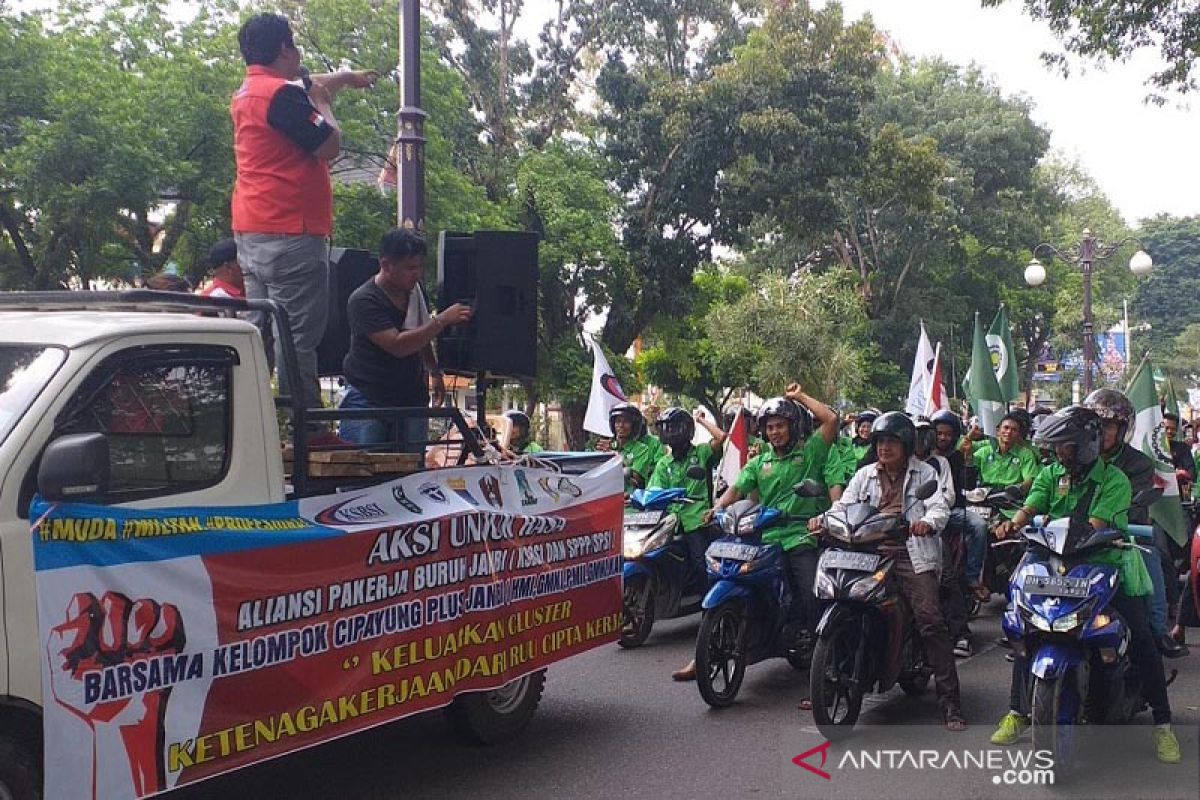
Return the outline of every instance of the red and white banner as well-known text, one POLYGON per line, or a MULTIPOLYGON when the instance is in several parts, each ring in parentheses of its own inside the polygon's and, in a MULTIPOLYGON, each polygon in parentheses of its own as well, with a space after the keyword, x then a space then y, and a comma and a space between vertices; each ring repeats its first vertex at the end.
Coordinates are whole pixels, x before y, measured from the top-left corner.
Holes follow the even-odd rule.
POLYGON ((581 476, 513 466, 458 468, 422 473, 357 492, 268 506, 145 511, 92 505, 35 505, 33 533, 43 667, 46 797, 54 798, 146 796, 447 704, 459 693, 493 689, 557 661, 617 639, 621 622, 622 479, 619 462, 611 460, 581 476))

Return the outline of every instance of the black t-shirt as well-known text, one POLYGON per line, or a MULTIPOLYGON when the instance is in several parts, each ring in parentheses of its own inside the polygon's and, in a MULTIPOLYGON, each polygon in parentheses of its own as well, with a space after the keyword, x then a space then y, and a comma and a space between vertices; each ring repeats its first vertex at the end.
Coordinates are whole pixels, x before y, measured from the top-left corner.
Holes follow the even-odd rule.
POLYGON ((275 93, 268 109, 268 123, 274 128, 278 130, 307 152, 311 153, 317 150, 333 132, 333 129, 312 104, 306 92, 298 86, 291 84, 286 84, 275 93))
POLYGON ((383 407, 394 406, 429 406, 427 382, 419 352, 403 358, 397 358, 374 344, 369 338, 370 334, 391 329, 404 330, 406 310, 398 308, 372 278, 356 289, 347 302, 347 317, 351 334, 350 348, 343 362, 343 372, 348 382, 366 396, 372 404, 383 407))

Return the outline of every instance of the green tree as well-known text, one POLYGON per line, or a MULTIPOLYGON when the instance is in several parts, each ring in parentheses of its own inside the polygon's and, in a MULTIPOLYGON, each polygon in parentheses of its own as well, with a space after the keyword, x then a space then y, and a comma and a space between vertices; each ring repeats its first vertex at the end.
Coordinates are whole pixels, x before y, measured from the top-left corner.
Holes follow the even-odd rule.
POLYGON ((686 317, 661 317, 648 327, 644 340, 647 345, 636 360, 636 366, 648 382, 661 387, 669 393, 685 396, 705 405, 718 420, 733 391, 745 386, 745 380, 754 365, 749 353, 735 348, 721 348, 708 337, 707 319, 714 309, 734 304, 748 292, 750 286, 744 277, 725 273, 713 266, 696 273, 693 279, 695 301, 691 312, 686 317))
POLYGON ((1200 217, 1182 218, 1160 215, 1143 222, 1137 233, 1142 245, 1154 260, 1154 269, 1148 277, 1139 281, 1130 309, 1136 323, 1150 322, 1152 330, 1140 335, 1142 344, 1165 356, 1169 354, 1173 345, 1188 326, 1200 323, 1200 309, 1196 308, 1195 298, 1200 297, 1200 217))
POLYGON ((841 270, 830 270, 824 273, 802 272, 789 276, 766 272, 752 289, 731 305, 714 306, 707 319, 708 338, 718 359, 745 359, 749 367, 743 380, 755 393, 765 396, 780 394, 790 381, 798 381, 816 396, 831 402, 842 395, 855 396, 861 389, 865 372, 863 351, 856 343, 866 319, 861 300, 856 292, 853 273, 841 270))

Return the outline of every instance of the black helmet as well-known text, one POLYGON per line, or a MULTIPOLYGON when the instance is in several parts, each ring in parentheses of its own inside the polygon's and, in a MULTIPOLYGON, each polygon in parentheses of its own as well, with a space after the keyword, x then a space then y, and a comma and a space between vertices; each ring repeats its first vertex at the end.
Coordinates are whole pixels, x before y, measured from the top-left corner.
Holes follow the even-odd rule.
POLYGON ((1083 401, 1082 406, 1095 412, 1102 421, 1112 420, 1119 423, 1119 439, 1124 439, 1132 419, 1136 416, 1134 408, 1130 400, 1122 393, 1113 389, 1101 388, 1090 393, 1083 401))
POLYGON ((1100 456, 1100 432, 1101 420, 1095 411, 1080 405, 1071 405, 1041 419, 1035 437, 1034 444, 1039 447, 1051 448, 1060 444, 1075 444, 1075 454, 1072 463, 1062 464, 1074 478, 1082 477, 1100 456))
POLYGON ((531 430, 531 422, 529 417, 522 411, 515 409, 511 409, 505 412, 504 416, 509 419, 513 427, 523 427, 527 433, 531 430))
POLYGON ((930 422, 936 431, 936 426, 941 425, 947 425, 951 427, 953 432, 953 436, 956 441, 963 435, 963 427, 961 418, 956 414, 947 409, 943 409, 935 412, 930 418, 930 422))
POLYGON ((924 417, 920 417, 914 422, 915 435, 914 444, 915 450, 922 452, 926 454, 932 453, 935 448, 936 432, 930 420, 924 417))
POLYGON ((775 397, 768 400, 762 405, 757 413, 757 430, 759 437, 766 439, 766 425, 769 417, 782 417, 789 422, 789 447, 812 434, 813 422, 809 411, 794 401, 784 397, 775 397))
POLYGON ((1001 423, 1005 420, 1011 420, 1017 423, 1022 438, 1028 438, 1032 429, 1032 417, 1029 412, 1024 409, 1018 408, 1008 411, 1002 418, 1001 423))
POLYGON ((695 432, 695 424, 692 416, 680 407, 670 407, 665 410, 654 424, 657 429, 659 438, 663 443, 673 448, 682 447, 690 444, 695 432))
POLYGON ((631 403, 623 402, 612 407, 609 412, 610 427, 614 436, 616 435, 614 423, 617 417, 625 415, 633 424, 632 438, 639 438, 646 433, 646 422, 641 410, 631 403))
POLYGON ((879 439, 888 437, 898 439, 904 447, 907 456, 911 456, 915 449, 916 428, 911 419, 903 413, 898 411, 892 411, 879 416, 873 423, 870 436, 870 442, 873 448, 879 439))

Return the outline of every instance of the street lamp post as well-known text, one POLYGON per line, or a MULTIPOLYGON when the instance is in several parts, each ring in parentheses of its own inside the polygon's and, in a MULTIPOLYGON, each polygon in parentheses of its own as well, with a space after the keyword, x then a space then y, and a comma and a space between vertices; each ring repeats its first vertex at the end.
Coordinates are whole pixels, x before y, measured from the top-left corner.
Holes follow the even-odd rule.
MULTIPOLYGON (((1045 268, 1036 257, 1040 251, 1080 267, 1083 275, 1083 346, 1084 360, 1083 391, 1085 396, 1093 390, 1092 374, 1095 363, 1095 341, 1093 331, 1092 304, 1092 275, 1094 262, 1110 259, 1125 243, 1137 240, 1131 236, 1113 244, 1104 244, 1094 237, 1090 229, 1084 228, 1081 239, 1077 244, 1064 248, 1058 248, 1046 243, 1038 244, 1033 251, 1034 257, 1025 269, 1024 277, 1029 286, 1038 286, 1046 280, 1045 268)), ((1149 273, 1153 266, 1152 258, 1143 250, 1139 249, 1130 260, 1129 268, 1137 276, 1143 276, 1149 273)))
POLYGON ((421 107, 420 76, 420 0, 400 0, 399 18, 400 104, 395 154, 397 162, 397 199, 398 225, 425 235, 425 138, 423 134, 426 114, 421 107))

